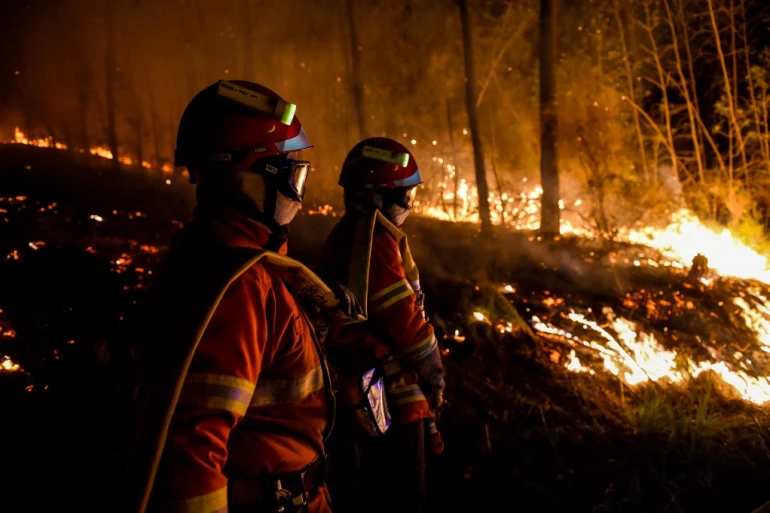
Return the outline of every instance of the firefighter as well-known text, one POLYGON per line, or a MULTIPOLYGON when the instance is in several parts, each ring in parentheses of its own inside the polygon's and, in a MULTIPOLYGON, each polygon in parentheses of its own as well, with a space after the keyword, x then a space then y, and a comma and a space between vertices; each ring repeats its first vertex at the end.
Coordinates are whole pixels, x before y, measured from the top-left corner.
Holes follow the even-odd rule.
MULTIPOLYGON (((331 511, 325 483, 326 466, 325 443, 333 424, 334 402, 328 369, 312 324, 289 277, 298 273, 282 273, 282 265, 301 270, 285 255, 288 226, 303 200, 310 163, 294 157, 312 147, 295 113, 295 107, 264 86, 244 81, 219 81, 197 94, 184 111, 178 131, 175 165, 186 167, 196 188, 197 204, 192 221, 173 243, 154 282, 147 308, 146 338, 137 351, 142 370, 137 395, 138 405, 136 431, 121 507, 128 512, 240 513, 295 512, 321 513, 331 511)), ((343 288, 334 287, 342 310, 353 316, 355 304, 343 288)))
MULTIPOLYGON (((366 322, 354 325, 332 324, 327 342, 327 352, 336 375, 335 386, 338 392, 340 415, 335 446, 340 448, 331 458, 335 476, 339 475, 339 492, 334 493, 342 509, 346 499, 386 511, 423 512, 426 496, 426 452, 439 453, 443 448, 434 422, 436 413, 443 402, 444 377, 439 347, 432 327, 426 320, 418 273, 401 228, 412 207, 416 189, 422 179, 415 159, 402 144, 387 138, 365 139, 352 148, 343 164, 339 181, 344 190, 345 213, 326 241, 319 266, 320 275, 346 285, 364 307, 366 322), (371 368, 381 368, 385 384, 385 395, 390 411, 390 424, 381 440, 361 437, 357 447, 350 448, 352 419, 359 419, 362 404, 361 375, 371 368), (351 461, 351 453, 362 453, 364 471, 356 472, 357 461, 351 461), (358 475, 361 485, 352 481, 358 475)), ((348 510, 358 510, 355 503, 348 510)))

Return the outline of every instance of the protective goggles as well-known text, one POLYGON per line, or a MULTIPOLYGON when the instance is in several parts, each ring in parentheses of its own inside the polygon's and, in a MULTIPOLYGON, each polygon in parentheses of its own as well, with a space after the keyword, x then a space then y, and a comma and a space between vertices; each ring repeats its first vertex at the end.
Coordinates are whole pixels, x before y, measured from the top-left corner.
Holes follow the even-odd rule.
POLYGON ((261 159, 255 162, 249 169, 260 173, 268 177, 273 176, 275 180, 278 191, 285 196, 296 201, 302 201, 304 197, 306 189, 306 183, 310 169, 311 162, 307 161, 292 160, 283 155, 261 159))

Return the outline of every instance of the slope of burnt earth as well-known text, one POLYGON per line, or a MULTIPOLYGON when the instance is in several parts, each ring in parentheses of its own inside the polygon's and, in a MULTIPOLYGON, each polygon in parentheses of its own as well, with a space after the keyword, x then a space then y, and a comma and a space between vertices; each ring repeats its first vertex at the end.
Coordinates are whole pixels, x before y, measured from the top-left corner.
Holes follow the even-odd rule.
MULTIPOLYGON (((765 484, 770 477, 766 408, 762 404, 767 367, 762 332, 770 292, 763 283, 713 276, 704 281, 687 280, 687 270, 663 265, 636 265, 634 261, 663 261, 655 251, 630 245, 607 247, 574 237, 548 243, 525 233, 498 232, 495 240, 480 240, 475 226, 412 218, 408 224, 409 240, 421 270, 431 321, 435 324, 446 360, 449 404, 439 420, 448 450, 431 463, 432 501, 437 511, 572 511, 576 512, 721 511, 748 512, 768 498, 765 484)), ((39 511, 71 505, 81 511, 106 511, 118 483, 129 426, 132 373, 131 344, 142 334, 130 331, 131 321, 171 237, 187 220, 193 204, 192 187, 181 177, 106 170, 99 159, 45 149, 0 146, 0 380, 3 458, 14 471, 0 482, 3 511, 39 511)), ((312 266, 320 245, 336 220, 334 211, 310 207, 292 225, 290 253, 312 266)))

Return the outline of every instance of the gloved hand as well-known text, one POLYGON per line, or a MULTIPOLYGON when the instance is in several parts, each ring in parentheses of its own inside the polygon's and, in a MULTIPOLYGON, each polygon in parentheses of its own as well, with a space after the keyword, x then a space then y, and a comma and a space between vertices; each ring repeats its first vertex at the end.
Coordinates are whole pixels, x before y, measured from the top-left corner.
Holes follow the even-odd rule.
POLYGON ((438 413, 444 404, 443 393, 443 389, 437 389, 428 394, 427 399, 431 410, 438 413))
POLYGON ((343 285, 337 282, 329 282, 328 285, 334 293, 339 301, 337 308, 346 316, 352 319, 355 319, 363 315, 363 308, 349 289, 343 285))

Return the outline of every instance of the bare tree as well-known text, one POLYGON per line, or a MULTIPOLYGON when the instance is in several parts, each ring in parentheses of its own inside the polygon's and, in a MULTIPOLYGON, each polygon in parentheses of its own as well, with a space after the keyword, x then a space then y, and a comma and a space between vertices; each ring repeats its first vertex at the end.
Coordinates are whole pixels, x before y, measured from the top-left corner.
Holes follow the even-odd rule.
POLYGON ((112 165, 117 171, 120 167, 118 148, 116 117, 115 113, 116 109, 114 96, 115 74, 116 69, 114 43, 115 26, 114 21, 114 4, 113 0, 105 0, 106 12, 106 24, 107 38, 105 66, 106 105, 107 113, 107 132, 108 142, 112 156, 112 165))
POLYGON ((471 32, 467 0, 459 0, 460 15, 462 27, 464 52, 465 73, 466 105, 473 146, 479 209, 482 233, 491 233, 491 223, 489 201, 489 193, 485 169, 482 140, 479 132, 476 102, 478 97, 476 93, 471 32))
POLYGON ((540 32, 539 89, 540 105, 541 147, 541 180, 543 191, 542 200, 540 232, 546 235, 554 236, 560 234, 559 181, 556 141, 557 125, 555 73, 555 69, 557 57, 557 41, 555 0, 540 0, 540 18, 539 22, 540 32))
POLYGON ((356 108, 356 113, 359 139, 367 136, 367 129, 364 93, 361 70, 361 49, 359 41, 353 0, 346 0, 346 12, 348 20, 348 25, 353 77, 352 83, 353 95, 356 108))
MULTIPOLYGON (((613 0, 613 11, 618 29, 619 38, 625 70, 626 81, 628 90, 627 94, 633 104, 636 104, 636 96, 633 71, 625 34, 624 24, 621 18, 621 12, 619 0, 613 0)), ((645 180, 649 183, 650 179, 650 172, 646 152, 644 140, 644 133, 642 129, 639 114, 636 109, 632 109, 632 113, 637 140, 639 155, 645 180)))

